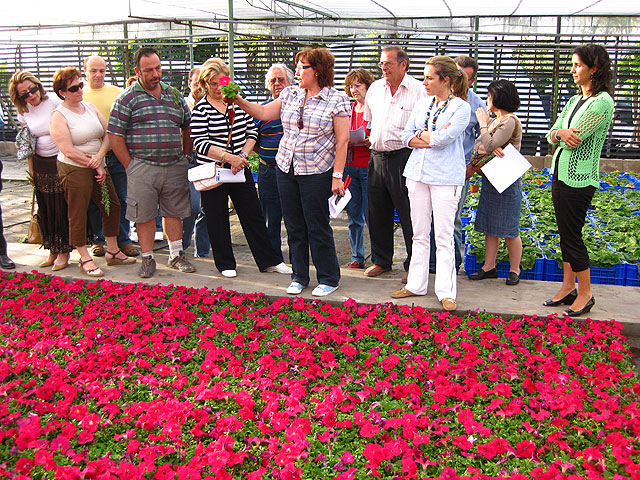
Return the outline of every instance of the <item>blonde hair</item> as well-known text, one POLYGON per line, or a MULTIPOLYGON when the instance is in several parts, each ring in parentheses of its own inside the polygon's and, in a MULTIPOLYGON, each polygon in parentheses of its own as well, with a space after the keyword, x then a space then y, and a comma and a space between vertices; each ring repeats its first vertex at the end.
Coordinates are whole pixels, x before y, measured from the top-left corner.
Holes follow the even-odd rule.
POLYGON ((130 87, 133 83, 137 82, 138 79, 139 78, 135 75, 127 78, 125 86, 128 87, 130 87))
POLYGON ((218 75, 224 75, 228 76, 230 72, 229 68, 223 60, 217 57, 213 57, 205 61, 201 68, 201 69, 198 81, 198 85, 205 93, 207 90, 207 84, 212 78, 218 75))
POLYGON ((468 84, 468 79, 466 73, 456 64, 454 60, 446 56, 437 56, 429 58, 424 65, 432 65, 440 78, 443 82, 448 76, 450 82, 450 86, 454 96, 459 97, 466 101, 467 100, 468 84))
POLYGON ((11 101, 15 106, 19 114, 23 114, 28 112, 28 106, 26 102, 19 97, 18 90, 18 85, 26 80, 30 81, 38 87, 42 101, 47 98, 47 94, 42 83, 35 75, 28 71, 20 70, 14 73, 9 80, 8 87, 11 101))

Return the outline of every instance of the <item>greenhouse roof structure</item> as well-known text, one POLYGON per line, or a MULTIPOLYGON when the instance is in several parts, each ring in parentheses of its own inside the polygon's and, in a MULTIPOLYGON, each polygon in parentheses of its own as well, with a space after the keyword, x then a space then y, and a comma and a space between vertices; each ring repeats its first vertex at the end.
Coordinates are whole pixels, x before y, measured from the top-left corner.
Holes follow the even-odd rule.
POLYGON ((232 0, 187 0, 181 3, 173 0, 111 0, 107 2, 82 2, 71 8, 61 8, 59 3, 48 0, 32 0, 27 8, 19 2, 8 2, 4 5, 0 25, 2 29, 80 26, 143 20, 228 22, 230 18, 239 23, 260 21, 281 22, 368 20, 391 22, 408 19, 469 17, 480 16, 503 17, 572 16, 638 16, 640 12, 634 2, 623 2, 611 0, 567 0, 560 2, 553 0, 503 0, 496 2, 469 0, 438 0, 427 2, 420 0, 232 0), (233 8, 229 12, 230 2, 233 8))

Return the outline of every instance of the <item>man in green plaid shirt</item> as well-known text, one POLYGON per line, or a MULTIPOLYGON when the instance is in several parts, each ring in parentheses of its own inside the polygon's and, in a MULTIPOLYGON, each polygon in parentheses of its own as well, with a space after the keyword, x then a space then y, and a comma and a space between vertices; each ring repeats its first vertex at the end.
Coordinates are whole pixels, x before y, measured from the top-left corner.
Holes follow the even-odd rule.
POLYGON ((169 241, 170 256, 168 266, 187 273, 195 272, 195 268, 187 259, 182 250, 182 218, 189 216, 191 212, 190 192, 187 178, 188 158, 192 149, 189 126, 190 120, 190 111, 184 99, 176 89, 161 81, 162 71, 159 54, 152 48, 142 47, 134 55, 135 69, 138 80, 123 92, 114 102, 109 119, 108 132, 114 153, 127 170, 127 219, 136 223, 139 241, 142 251, 142 263, 138 276, 145 278, 153 277, 156 267, 153 251, 156 215, 162 215, 165 233, 169 241))

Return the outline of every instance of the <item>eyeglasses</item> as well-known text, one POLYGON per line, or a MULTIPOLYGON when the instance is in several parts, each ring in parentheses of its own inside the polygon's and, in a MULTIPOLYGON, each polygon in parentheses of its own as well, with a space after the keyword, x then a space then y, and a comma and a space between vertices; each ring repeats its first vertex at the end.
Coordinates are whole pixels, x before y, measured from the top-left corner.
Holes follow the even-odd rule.
POLYGON ((303 118, 304 107, 304 103, 303 103, 300 108, 299 113, 299 118, 297 122, 297 125, 300 130, 304 128, 303 118))
POLYGON ((312 65, 298 65, 298 68, 302 70, 305 70, 309 68, 312 68, 312 65))
POLYGON ((79 84, 63 89, 63 91, 68 91, 72 93, 76 93, 79 90, 83 89, 84 84, 85 83, 81 82, 79 84))
POLYGON ((283 77, 272 77, 269 81, 270 84, 274 84, 277 82, 283 83, 285 82, 285 78, 283 77))
POLYGON ((24 93, 18 97, 23 101, 24 101, 32 95, 39 91, 39 87, 35 85, 34 86, 30 88, 24 93))
POLYGON ((397 62, 388 61, 384 61, 386 62, 380 62, 377 64, 379 68, 388 67, 389 67, 397 62))

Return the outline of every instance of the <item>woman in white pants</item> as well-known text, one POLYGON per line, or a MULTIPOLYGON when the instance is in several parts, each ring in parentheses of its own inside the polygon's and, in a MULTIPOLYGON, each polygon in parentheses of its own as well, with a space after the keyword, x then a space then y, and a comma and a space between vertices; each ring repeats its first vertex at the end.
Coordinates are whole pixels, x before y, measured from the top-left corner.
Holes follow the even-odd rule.
POLYGON ((466 101, 468 85, 467 76, 450 57, 436 56, 427 60, 424 72, 424 85, 428 96, 417 103, 402 134, 403 142, 413 150, 404 170, 411 208, 411 216, 413 227, 413 251, 409 271, 407 285, 391 294, 394 299, 427 294, 429 267, 431 219, 433 215, 436 249, 436 267, 435 292, 444 309, 450 311, 456 309, 456 279, 453 231, 458 202, 465 182, 465 158, 463 144, 463 134, 470 118, 471 109, 466 101))

